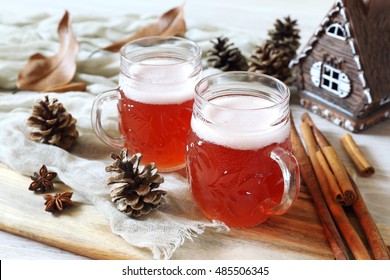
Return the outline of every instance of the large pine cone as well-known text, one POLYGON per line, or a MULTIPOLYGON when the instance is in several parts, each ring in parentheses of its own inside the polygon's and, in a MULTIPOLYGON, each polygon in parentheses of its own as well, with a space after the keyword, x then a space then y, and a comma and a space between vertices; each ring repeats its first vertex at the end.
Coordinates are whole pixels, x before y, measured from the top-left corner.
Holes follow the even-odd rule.
POLYGON ((55 145, 64 149, 67 150, 75 143, 79 135, 76 126, 77 120, 70 115, 61 103, 58 103, 58 100, 54 98, 51 102, 47 95, 44 100, 38 100, 37 104, 33 108, 32 116, 27 121, 27 125, 37 128, 36 131, 30 132, 30 139, 37 142, 48 144, 55 145))
POLYGON ((288 85, 291 85, 293 81, 291 69, 288 67, 290 60, 289 52, 285 49, 276 47, 271 41, 267 41, 263 46, 259 47, 256 51, 250 58, 248 72, 254 72, 269 75, 274 77, 280 80, 288 85))
POLYGON ((156 190, 164 180, 160 175, 154 163, 150 163, 144 167, 142 171, 139 170, 139 166, 142 156, 138 153, 129 157, 127 149, 125 148, 121 150, 121 151, 119 156, 112 153, 111 156, 115 161, 112 165, 106 167, 106 171, 119 173, 117 176, 109 178, 108 184, 111 185, 110 194, 112 201, 117 205, 117 209, 132 217, 138 217, 142 215, 147 214, 152 210, 157 208, 165 202, 164 197, 168 192, 161 190, 156 190))
POLYGON ((289 17, 285 17, 283 21, 277 19, 274 25, 275 30, 271 30, 267 33, 276 47, 286 47, 290 49, 292 55, 291 59, 295 58, 295 54, 300 45, 300 34, 299 36, 300 31, 297 25, 297 20, 293 20, 289 17))
POLYGON ((221 36, 216 38, 216 41, 210 41, 213 43, 213 47, 207 53, 208 59, 207 57, 207 62, 210 67, 218 68, 223 71, 247 71, 248 67, 246 59, 238 48, 233 48, 234 43, 229 43, 229 39, 225 37, 221 36))

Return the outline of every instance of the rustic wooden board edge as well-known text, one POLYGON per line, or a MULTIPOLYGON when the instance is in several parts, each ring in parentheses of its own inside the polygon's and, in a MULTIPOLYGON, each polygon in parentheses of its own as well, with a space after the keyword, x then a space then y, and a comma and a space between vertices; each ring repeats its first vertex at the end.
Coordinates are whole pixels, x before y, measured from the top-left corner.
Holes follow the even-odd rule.
MULTIPOLYGON (((1 176, 1 182, 3 191, 0 197, 0 209, 4 214, 0 222, 0 230, 6 231, 21 236, 52 246, 94 259, 152 259, 150 250, 133 247, 120 237, 112 233, 107 221, 95 207, 82 197, 75 193, 73 197, 75 202, 81 206, 69 209, 61 215, 55 216, 44 211, 42 195, 36 194, 27 190, 30 180, 27 176, 21 175, 0 164, 1 176), (15 196, 16 191, 19 197, 12 201, 8 199, 15 196)), ((234 240, 244 238, 243 242, 251 242, 254 248, 261 248, 265 247, 277 250, 287 246, 286 251, 291 250, 298 251, 305 258, 331 258, 330 252, 315 213, 313 216, 314 207, 308 194, 301 192, 300 201, 294 205, 295 211, 288 212, 286 215, 272 218, 262 226, 246 230, 234 230, 224 233, 216 233, 212 229, 194 238, 192 245, 188 239, 177 251, 177 256, 192 256, 186 252, 190 248, 195 247, 200 250, 207 243, 206 239, 211 238, 215 240, 221 238, 224 243, 219 246, 231 243, 234 247, 234 240), (297 220, 311 217, 310 221, 318 224, 310 227, 310 231, 316 231, 314 242, 319 242, 324 249, 317 251, 310 251, 310 245, 300 247, 301 240, 304 236, 304 231, 285 231, 297 224, 305 225, 305 222, 297 220), (311 209, 306 213, 302 212, 302 207, 311 209), (275 237, 275 233, 280 236, 275 237)), ((56 183, 56 191, 62 192, 71 190, 68 186, 56 183)), ((218 244, 215 244, 215 249, 218 249, 218 244)))
MULTIPOLYGON (((0 169, 2 174, 0 183, 2 187, 2 192, 10 191, 10 187, 14 187, 18 192, 18 199, 14 200, 15 204, 11 207, 2 201, 3 197, 0 196, 0 210, 4 213, 0 220, 0 230, 14 234, 74 253, 94 259, 151 259, 151 253, 147 249, 137 248, 129 244, 122 238, 112 232, 107 221, 104 217, 91 203, 81 196, 76 193, 73 197, 77 207, 68 209, 63 213, 59 215, 54 215, 44 211, 44 201, 42 195, 36 194, 27 190, 28 186, 31 181, 28 177, 17 173, 0 164, 0 169), (29 202, 28 209, 28 213, 23 205, 25 201, 29 202), (75 232, 83 233, 86 235, 77 236, 75 232), (107 243, 111 246, 112 250, 107 250, 107 243), (97 233, 110 233, 103 236, 97 233), (83 222, 79 220, 75 220, 75 216, 83 222), (25 190, 22 186, 26 186, 25 190), (114 248, 121 248, 117 250, 114 248)), ((61 184, 56 184, 56 192, 73 191, 68 186, 61 184)), ((12 198, 13 192, 9 192, 12 198)))

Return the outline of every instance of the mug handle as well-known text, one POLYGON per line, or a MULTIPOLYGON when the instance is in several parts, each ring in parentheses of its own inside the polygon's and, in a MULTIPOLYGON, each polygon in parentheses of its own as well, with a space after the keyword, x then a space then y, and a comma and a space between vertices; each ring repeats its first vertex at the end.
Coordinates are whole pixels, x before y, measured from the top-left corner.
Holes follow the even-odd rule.
POLYGON ((92 127, 95 133, 100 140, 105 143, 115 148, 123 148, 125 143, 124 136, 118 137, 112 137, 106 132, 102 126, 101 118, 102 116, 102 111, 107 102, 118 100, 118 96, 120 95, 118 88, 113 90, 109 90, 97 95, 93 103, 91 113, 91 121, 92 127))
POLYGON ((288 151, 280 147, 276 147, 270 154, 271 159, 277 162, 282 172, 283 177, 284 181, 284 187, 282 196, 281 200, 279 204, 271 208, 272 215, 282 215, 290 208, 297 198, 299 193, 300 187, 299 165, 294 155, 288 151))

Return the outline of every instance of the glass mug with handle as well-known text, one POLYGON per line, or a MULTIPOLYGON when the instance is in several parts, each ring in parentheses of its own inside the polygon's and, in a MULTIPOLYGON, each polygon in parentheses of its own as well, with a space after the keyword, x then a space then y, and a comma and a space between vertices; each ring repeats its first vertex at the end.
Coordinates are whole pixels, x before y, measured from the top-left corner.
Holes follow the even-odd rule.
POLYGON ((193 197, 203 213, 212 220, 219 220, 232 227, 253 227, 263 222, 273 215, 280 215, 286 212, 297 198, 300 187, 299 167, 295 158, 291 153, 289 100, 290 94, 288 87, 278 80, 269 76, 245 72, 226 72, 205 77, 197 84, 191 126, 188 136, 186 149, 187 173, 193 197))
POLYGON ((202 74, 201 49, 197 44, 187 39, 167 36, 152 36, 129 42, 120 49, 120 62, 119 85, 118 89, 102 93, 95 98, 92 109, 92 126, 97 136, 108 145, 119 148, 127 147, 131 153, 141 152, 144 162, 155 162, 161 172, 177 170, 185 166, 185 152, 186 136, 190 125, 193 103, 194 89, 202 74), (108 134, 102 127, 102 111, 107 102, 117 100, 119 116, 118 125, 121 137, 114 137, 108 134))

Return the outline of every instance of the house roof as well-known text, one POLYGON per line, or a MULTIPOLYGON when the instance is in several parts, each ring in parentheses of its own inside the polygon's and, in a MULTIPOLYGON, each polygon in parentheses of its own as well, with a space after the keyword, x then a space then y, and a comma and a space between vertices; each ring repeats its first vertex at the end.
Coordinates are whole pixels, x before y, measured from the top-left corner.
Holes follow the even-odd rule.
POLYGON ((326 16, 298 57, 291 62, 290 66, 298 64, 308 56, 318 40, 318 36, 322 33, 334 16, 339 13, 345 21, 345 28, 349 45, 354 56, 354 59, 359 70, 358 74, 363 86, 367 104, 390 97, 390 59, 390 0, 336 0, 335 4, 326 16))

